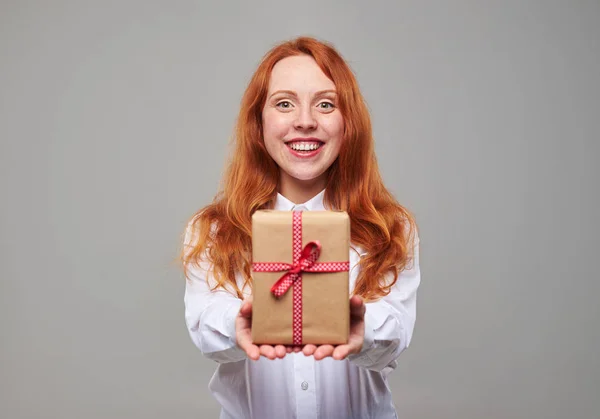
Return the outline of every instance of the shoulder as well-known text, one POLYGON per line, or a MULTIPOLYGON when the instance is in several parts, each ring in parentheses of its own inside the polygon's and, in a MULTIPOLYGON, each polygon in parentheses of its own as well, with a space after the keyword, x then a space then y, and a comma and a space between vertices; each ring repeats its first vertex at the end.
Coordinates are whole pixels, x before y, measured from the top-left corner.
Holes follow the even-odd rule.
MULTIPOLYGON (((185 245, 191 245, 193 246, 198 243, 199 238, 200 239, 202 231, 202 224, 200 218, 195 216, 188 221, 185 227, 183 241, 185 245)), ((218 226, 216 221, 213 221, 210 225, 210 231, 209 236, 214 237, 216 233, 218 226)))
POLYGON ((211 245, 210 238, 215 236, 217 229, 216 222, 213 222, 210 227, 210 232, 207 238, 203 231, 201 220, 196 216, 195 216, 187 222, 183 235, 182 252, 183 261, 185 265, 193 264, 194 265, 205 265, 207 261, 209 248, 211 245))

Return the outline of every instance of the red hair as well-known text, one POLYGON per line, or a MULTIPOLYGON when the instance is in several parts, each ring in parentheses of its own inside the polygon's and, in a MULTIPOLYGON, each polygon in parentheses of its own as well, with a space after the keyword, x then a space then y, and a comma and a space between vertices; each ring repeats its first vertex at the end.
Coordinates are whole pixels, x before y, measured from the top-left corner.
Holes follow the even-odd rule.
POLYGON ((236 282, 235 272, 243 274, 244 286, 252 286, 251 271, 251 217, 256 210, 272 208, 277 194, 279 168, 266 150, 263 139, 262 112, 266 99, 271 71, 276 63, 286 57, 304 54, 312 57, 324 73, 335 84, 338 98, 337 104, 344 119, 344 137, 338 157, 329 169, 324 200, 326 206, 346 211, 351 219, 351 243, 361 246, 367 254, 361 258, 359 272, 354 292, 367 300, 374 300, 388 293, 411 258, 416 225, 413 216, 400 205, 384 185, 377 164, 369 112, 352 71, 341 56, 330 44, 307 37, 301 37, 277 45, 264 56, 243 95, 235 132, 235 144, 221 188, 212 203, 196 212, 188 224, 195 238, 182 255, 186 277, 188 263, 198 264, 205 257, 212 265, 217 287, 233 289, 241 299, 242 293, 236 282))

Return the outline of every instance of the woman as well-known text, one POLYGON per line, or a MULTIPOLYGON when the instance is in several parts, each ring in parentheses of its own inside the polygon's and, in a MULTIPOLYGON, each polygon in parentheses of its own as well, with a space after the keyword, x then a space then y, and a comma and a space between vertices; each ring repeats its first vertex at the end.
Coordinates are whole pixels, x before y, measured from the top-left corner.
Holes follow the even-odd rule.
POLYGON ((225 176, 222 190, 212 203, 196 213, 188 225, 183 256, 186 277, 185 318, 191 338, 204 355, 219 364, 208 387, 222 407, 221 418, 358 418, 395 418, 396 414, 387 382, 387 374, 396 367, 396 359, 411 341, 416 316, 416 294, 420 279, 416 225, 410 213, 398 203, 383 185, 376 162, 369 114, 352 71, 332 46, 311 38, 303 37, 276 45, 263 59, 244 93, 237 125, 235 149, 225 176), (252 305, 251 252, 251 216, 257 209, 281 210, 345 210, 351 219, 350 291, 351 330, 349 344, 295 347, 253 345, 250 339, 252 305))

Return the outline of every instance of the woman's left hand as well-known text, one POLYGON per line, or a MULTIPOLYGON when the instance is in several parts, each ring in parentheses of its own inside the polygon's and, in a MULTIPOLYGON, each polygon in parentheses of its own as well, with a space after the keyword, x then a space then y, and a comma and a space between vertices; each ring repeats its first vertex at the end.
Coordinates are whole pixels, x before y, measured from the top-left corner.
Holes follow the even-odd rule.
POLYGON ((366 309, 363 299, 359 296, 352 296, 349 303, 350 309, 350 332, 348 342, 349 343, 335 346, 331 345, 323 345, 317 346, 312 344, 308 344, 303 347, 302 352, 307 356, 313 355, 316 360, 320 360, 330 356, 337 360, 343 360, 349 355, 359 353, 362 348, 364 340, 364 334, 365 330, 364 317, 366 309))

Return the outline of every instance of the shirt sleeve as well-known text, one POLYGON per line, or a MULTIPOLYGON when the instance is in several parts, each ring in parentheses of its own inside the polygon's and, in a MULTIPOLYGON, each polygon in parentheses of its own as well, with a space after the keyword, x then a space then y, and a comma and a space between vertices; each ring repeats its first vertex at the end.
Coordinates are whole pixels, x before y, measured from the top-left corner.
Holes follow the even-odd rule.
POLYGON ((415 234, 414 255, 411 266, 401 272, 390 293, 376 302, 366 303, 364 343, 361 352, 348 357, 349 361, 361 367, 376 371, 381 371, 388 367, 395 367, 397 358, 409 345, 412 338, 416 316, 416 304, 417 290, 420 284, 419 247, 419 238, 415 234))
MULTIPOLYGON (((200 350, 204 356, 219 363, 236 362, 246 358, 246 352, 237 346, 235 330, 235 321, 242 303, 240 299, 223 289, 211 290, 209 283, 211 276, 208 263, 203 259, 197 267, 189 263, 184 296, 185 314, 185 320, 188 332, 193 342, 200 350)), ((189 225, 183 246, 186 250, 190 247, 191 235, 189 225)))

